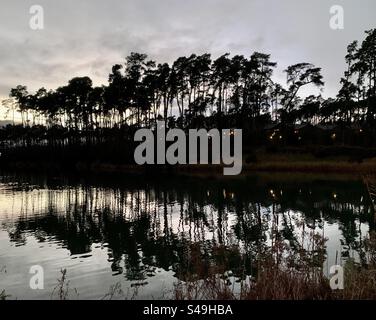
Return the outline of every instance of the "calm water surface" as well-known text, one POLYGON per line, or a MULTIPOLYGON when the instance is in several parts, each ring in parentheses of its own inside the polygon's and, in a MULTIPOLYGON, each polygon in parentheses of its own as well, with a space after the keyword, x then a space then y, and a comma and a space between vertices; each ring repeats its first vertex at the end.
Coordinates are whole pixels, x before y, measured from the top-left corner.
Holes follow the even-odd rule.
POLYGON ((239 274, 252 274, 252 258, 256 245, 269 245, 272 229, 288 242, 298 241, 302 230, 314 230, 329 239, 327 243, 327 258, 323 269, 327 271, 333 263, 352 257, 358 259, 361 241, 375 225, 369 199, 361 179, 340 179, 327 177, 283 176, 264 175, 223 181, 187 178, 155 178, 147 180, 133 177, 82 179, 53 176, 34 176, 2 173, 0 179, 0 293, 4 288, 11 298, 26 299, 50 299, 62 269, 66 269, 69 282, 69 298, 99 299, 109 292, 110 287, 116 284, 123 290, 116 298, 131 297, 137 288, 137 299, 169 299, 174 284, 192 272, 197 259, 204 265, 224 264, 236 279, 239 274), (40 265, 44 268, 45 290, 31 290, 29 284, 30 277, 29 270, 32 265, 40 265))

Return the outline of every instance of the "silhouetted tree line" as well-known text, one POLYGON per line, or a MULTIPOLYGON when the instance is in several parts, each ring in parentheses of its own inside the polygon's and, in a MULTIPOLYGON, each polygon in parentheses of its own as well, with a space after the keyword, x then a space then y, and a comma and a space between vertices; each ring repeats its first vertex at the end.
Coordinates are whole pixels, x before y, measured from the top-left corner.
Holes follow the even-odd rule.
POLYGON ((213 60, 210 54, 192 55, 188 57, 180 57, 171 64, 158 64, 144 54, 132 53, 125 59, 125 63, 113 65, 107 85, 94 86, 90 77, 75 77, 65 85, 53 90, 41 88, 34 93, 29 93, 26 86, 20 85, 10 91, 10 99, 2 102, 8 109, 8 114, 21 113, 22 123, 19 127, 10 126, 2 132, 2 139, 16 138, 28 144, 43 141, 49 144, 59 138, 63 144, 79 139, 80 143, 102 141, 107 135, 112 136, 114 131, 131 136, 133 129, 146 126, 151 128, 157 120, 164 120, 169 127, 191 128, 232 127, 243 128, 246 134, 258 132, 271 124, 281 124, 285 126, 302 123, 317 124, 358 124, 364 127, 372 128, 375 123, 376 103, 376 29, 366 31, 366 37, 362 43, 354 42, 349 45, 346 57, 347 68, 341 81, 342 86, 336 98, 323 99, 321 95, 312 95, 303 99, 298 95, 303 87, 312 86, 322 88, 324 84, 321 69, 309 63, 299 63, 288 67, 285 71, 287 78, 287 87, 272 81, 272 74, 278 63, 272 61, 269 54, 255 52, 248 58, 242 55, 231 56, 227 53, 213 60))

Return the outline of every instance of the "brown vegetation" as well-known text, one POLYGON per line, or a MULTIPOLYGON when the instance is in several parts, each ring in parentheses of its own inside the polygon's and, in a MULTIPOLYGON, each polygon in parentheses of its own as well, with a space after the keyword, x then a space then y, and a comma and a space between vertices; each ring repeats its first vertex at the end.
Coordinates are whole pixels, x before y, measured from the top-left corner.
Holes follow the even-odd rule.
POLYGON ((237 287, 232 283, 235 279, 224 278, 217 273, 218 266, 214 267, 206 279, 197 279, 197 275, 191 275, 191 279, 186 281, 180 281, 175 285, 174 298, 178 300, 299 300, 343 300, 376 299, 376 233, 371 233, 364 243, 366 261, 361 264, 351 259, 347 260, 344 266, 344 290, 332 290, 329 284, 329 279, 323 272, 323 263, 325 259, 325 240, 319 234, 310 234, 309 244, 305 249, 302 247, 295 251, 284 242, 276 242, 272 248, 268 249, 259 256, 256 263, 258 267, 256 275, 239 281, 237 287))

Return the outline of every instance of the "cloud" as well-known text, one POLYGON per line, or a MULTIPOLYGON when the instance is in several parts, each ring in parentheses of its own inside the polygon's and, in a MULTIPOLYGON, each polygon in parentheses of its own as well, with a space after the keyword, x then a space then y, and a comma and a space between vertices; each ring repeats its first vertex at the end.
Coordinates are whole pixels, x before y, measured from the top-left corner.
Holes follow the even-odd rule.
POLYGON ((45 17, 45 29, 40 31, 32 31, 28 25, 30 17, 29 10, 34 1, 24 1, 2 0, 2 6, 7 9, 0 12, 0 97, 7 96, 10 89, 18 84, 25 84, 33 91, 40 87, 55 88, 66 83, 72 76, 89 75, 97 85, 106 83, 112 64, 123 62, 126 55, 133 51, 146 53, 159 62, 171 62, 179 56, 197 53, 210 52, 215 57, 227 52, 249 56, 254 50, 272 54, 272 60, 279 62, 275 78, 283 82, 285 78, 282 71, 290 64, 307 61, 322 67, 326 83, 325 96, 334 96, 338 88, 339 80, 345 68, 344 58, 347 44, 353 40, 362 38, 364 30, 373 28, 376 15, 376 2, 372 0, 340 0, 335 3, 345 6, 345 30, 334 31, 329 28, 329 9, 331 4, 326 0, 308 1, 294 0, 237 0, 233 1, 215 0, 188 0, 184 1, 170 0, 111 0, 107 1, 89 0, 74 1, 42 0, 38 3, 43 6, 45 17))

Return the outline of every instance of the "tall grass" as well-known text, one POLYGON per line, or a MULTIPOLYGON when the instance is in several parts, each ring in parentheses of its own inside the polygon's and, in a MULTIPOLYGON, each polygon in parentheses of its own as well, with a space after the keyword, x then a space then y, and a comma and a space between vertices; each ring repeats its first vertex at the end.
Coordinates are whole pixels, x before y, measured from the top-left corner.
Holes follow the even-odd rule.
MULTIPOLYGON (((0 290, 0 302, 1 300, 5 300, 10 297, 11 297, 10 295, 6 294, 5 289, 0 290)), ((7 273, 6 267, 5 266, 1 266, 3 267, 0 267, 0 274, 3 273, 7 273)))
MULTIPOLYGON (((198 279, 196 275, 192 274, 190 279, 176 283, 174 289, 174 299, 183 300, 318 300, 376 299, 376 233, 372 232, 364 242, 366 260, 361 263, 351 259, 347 260, 344 266, 344 290, 331 290, 329 279, 323 272, 323 266, 325 259, 325 239, 318 234, 308 234, 307 245, 294 250, 286 243, 282 241, 276 241, 273 246, 260 253, 253 263, 257 265, 257 271, 255 275, 246 277, 242 279, 231 279, 225 278, 216 272, 218 265, 204 279, 198 279)), ((200 264, 199 260, 194 263, 200 264)))
POLYGON ((5 290, 2 290, 0 293, 0 301, 3 301, 12 296, 9 296, 11 295, 6 294, 5 290))
MULTIPOLYGON (((71 291, 70 286, 70 282, 67 278, 67 270, 65 269, 61 269, 60 274, 61 272, 61 276, 58 280, 57 284, 53 290, 51 294, 51 299, 66 300, 67 300, 71 297, 69 297, 71 291)), ((76 288, 74 288, 74 292, 77 297, 79 296, 78 292, 76 288)))

